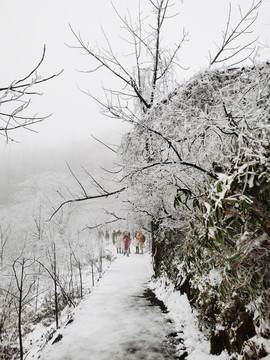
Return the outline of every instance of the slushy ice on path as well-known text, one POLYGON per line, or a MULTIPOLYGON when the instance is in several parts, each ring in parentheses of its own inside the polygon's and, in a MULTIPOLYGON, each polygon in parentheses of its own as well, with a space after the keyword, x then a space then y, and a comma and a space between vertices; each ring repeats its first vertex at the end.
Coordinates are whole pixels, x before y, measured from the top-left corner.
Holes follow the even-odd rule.
POLYGON ((79 306, 74 317, 74 321, 59 332, 62 336, 61 341, 54 344, 50 344, 42 351, 41 360, 148 360, 155 360, 174 359, 174 346, 169 340, 169 334, 174 332, 173 325, 168 317, 159 306, 153 306, 147 285, 151 275, 151 266, 148 254, 140 255, 133 254, 128 258, 121 255, 116 259, 95 288, 79 306))

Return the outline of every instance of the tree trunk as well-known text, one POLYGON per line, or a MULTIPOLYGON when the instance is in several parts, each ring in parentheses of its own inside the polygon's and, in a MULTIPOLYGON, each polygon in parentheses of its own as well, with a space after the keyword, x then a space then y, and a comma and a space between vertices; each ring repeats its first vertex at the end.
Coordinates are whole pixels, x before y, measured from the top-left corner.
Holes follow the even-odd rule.
POLYGON ((74 298, 74 288, 73 273, 72 257, 72 253, 70 251, 70 274, 69 289, 69 293, 70 293, 72 298, 74 298))
POLYGON ((92 277, 92 284, 93 288, 95 284, 94 281, 94 267, 92 261, 91 263, 92 277))
POLYGON ((152 248, 153 268, 155 275, 155 277, 158 277, 160 273, 160 269, 162 257, 162 253, 158 236, 159 223, 154 221, 151 222, 152 248))
POLYGON ((56 328, 57 330, 59 326, 58 309, 58 301, 57 286, 57 282, 55 277, 54 282, 54 294, 55 310, 55 316, 56 328))
POLYGON ((80 296, 82 299, 83 295, 83 288, 82 275, 81 264, 82 263, 78 262, 79 275, 80 281, 80 296))
POLYGON ((21 273, 20 286, 19 291, 18 318, 18 330, 19 342, 20 356, 20 360, 23 360, 23 350, 22 331, 22 310, 23 292, 23 284, 24 268, 22 263, 21 273))
POLYGON ((58 329, 59 325, 58 311, 59 311, 58 301, 57 286, 57 262, 56 253, 55 244, 53 244, 53 249, 54 261, 53 266, 54 280, 54 293, 55 311, 55 315, 56 329, 58 329))

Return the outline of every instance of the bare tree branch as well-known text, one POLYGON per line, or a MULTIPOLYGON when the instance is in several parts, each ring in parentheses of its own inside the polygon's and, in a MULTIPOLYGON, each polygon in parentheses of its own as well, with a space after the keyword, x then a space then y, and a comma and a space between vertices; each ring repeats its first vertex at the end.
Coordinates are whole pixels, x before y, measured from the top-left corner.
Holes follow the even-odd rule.
MULTIPOLYGON (((122 81, 124 91, 114 91, 103 88, 106 99, 103 103, 89 92, 84 92, 90 96, 103 108, 106 115, 115 118, 121 118, 127 120, 125 116, 125 108, 122 103, 123 98, 130 99, 137 99, 140 104, 140 109, 142 113, 146 113, 153 105, 161 93, 157 92, 157 85, 165 87, 166 75, 169 71, 173 72, 173 66, 176 62, 177 55, 184 42, 186 41, 187 34, 184 30, 182 38, 170 55, 168 50, 162 48, 161 39, 161 35, 165 19, 169 17, 167 13, 170 7, 170 0, 158 0, 154 1, 150 1, 155 13, 156 24, 152 28, 151 34, 148 29, 144 27, 144 21, 140 7, 137 21, 134 24, 134 15, 122 16, 112 3, 115 12, 122 23, 124 28, 131 37, 131 41, 124 39, 127 43, 133 47, 132 53, 134 60, 134 66, 130 68, 124 66, 112 49, 110 42, 104 30, 102 29, 103 34, 107 45, 105 49, 93 50, 82 38, 80 32, 75 32, 71 25, 70 28, 78 44, 78 45, 68 47, 82 50, 83 54, 89 55, 93 59, 98 62, 98 66, 94 66, 89 72, 93 72, 103 68, 122 81), (108 93, 111 98, 108 98, 108 93)), ((166 95, 162 90, 162 96, 166 95)))
POLYGON ((82 167, 83 169, 90 178, 92 179, 93 183, 96 187, 101 189, 104 194, 105 192, 105 194, 109 192, 105 190, 103 186, 101 186, 101 184, 95 180, 95 179, 86 169, 82 167))
POLYGON ((115 153, 117 153, 116 150, 115 150, 108 145, 103 142, 99 139, 98 139, 91 134, 92 138, 96 140, 98 142, 105 146, 105 147, 109 149, 115 153))
POLYGON ((10 134, 13 130, 24 129, 29 131, 38 132, 32 129, 32 126, 43 121, 51 115, 43 116, 37 116, 37 114, 30 116, 26 114, 26 111, 29 107, 31 103, 31 96, 36 95, 43 95, 40 93, 31 89, 60 75, 64 71, 62 70, 57 73, 47 77, 42 77, 38 76, 37 72, 44 60, 46 51, 46 46, 44 45, 41 58, 36 66, 25 76, 18 80, 13 81, 9 86, 0 87, 0 104, 3 109, 0 113, 0 134, 6 138, 6 142, 10 141, 14 141, 10 134), (3 108, 6 104, 7 108, 3 108))
POLYGON ((237 40, 244 35, 251 34, 253 33, 252 26, 256 20, 258 16, 257 11, 261 5, 262 0, 256 2, 253 0, 251 7, 247 11, 243 16, 240 6, 239 8, 240 16, 241 17, 237 24, 230 30, 231 20, 231 5, 230 3, 228 17, 226 27, 222 37, 223 37, 222 43, 219 48, 216 54, 212 57, 210 53, 210 62, 209 67, 215 64, 223 63, 235 57, 246 50, 248 50, 248 54, 241 59, 229 65, 233 66, 245 60, 252 55, 255 50, 254 44, 258 39, 258 37, 244 44, 236 44, 236 40, 237 40))
POLYGON ((52 214, 49 218, 48 221, 50 221, 55 215, 64 205, 73 203, 86 201, 94 199, 102 198, 106 198, 110 196, 118 194, 122 192, 127 188, 125 187, 124 187, 120 189, 112 192, 110 192, 103 194, 98 195, 88 196, 82 198, 70 199, 65 201, 59 206, 57 208, 52 214))
POLYGON ((68 168, 70 172, 77 182, 82 190, 84 196, 86 197, 88 196, 86 191, 84 187, 77 177, 76 176, 70 167, 68 163, 67 164, 68 168))

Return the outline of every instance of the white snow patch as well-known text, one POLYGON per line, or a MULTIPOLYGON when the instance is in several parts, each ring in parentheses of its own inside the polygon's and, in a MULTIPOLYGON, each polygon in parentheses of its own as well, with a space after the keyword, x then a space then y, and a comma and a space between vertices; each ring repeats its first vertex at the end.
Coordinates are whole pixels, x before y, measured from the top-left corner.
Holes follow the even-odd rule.
POLYGON ((212 269, 209 273, 209 281, 210 285, 214 286, 219 285, 222 281, 222 277, 220 273, 217 269, 212 269))
POLYGON ((164 281, 160 281, 158 282, 152 282, 151 286, 158 298, 163 301, 168 309, 170 317, 174 320, 177 333, 178 332, 182 332, 181 337, 184 341, 184 346, 179 345, 179 356, 186 351, 188 353, 187 360, 209 360, 213 359, 220 360, 228 360, 229 356, 226 350, 219 355, 210 355, 210 345, 209 341, 199 329, 198 327, 197 312, 192 309, 187 297, 185 294, 181 295, 179 291, 175 291, 172 284, 168 284, 164 285, 164 281))

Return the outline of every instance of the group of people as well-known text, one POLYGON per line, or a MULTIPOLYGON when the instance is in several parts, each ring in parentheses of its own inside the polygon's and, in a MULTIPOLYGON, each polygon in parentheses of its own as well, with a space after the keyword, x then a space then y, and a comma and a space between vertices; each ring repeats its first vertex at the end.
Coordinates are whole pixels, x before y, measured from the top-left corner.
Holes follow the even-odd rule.
MULTIPOLYGON (((117 253, 122 254, 129 256, 130 252, 130 246, 132 242, 131 237, 129 232, 122 232, 119 230, 114 234, 113 241, 116 247, 117 253)), ((142 232, 141 230, 137 232, 135 232, 134 236, 133 243, 136 249, 134 253, 138 254, 140 253, 143 254, 143 246, 145 241, 145 237, 142 232)))

